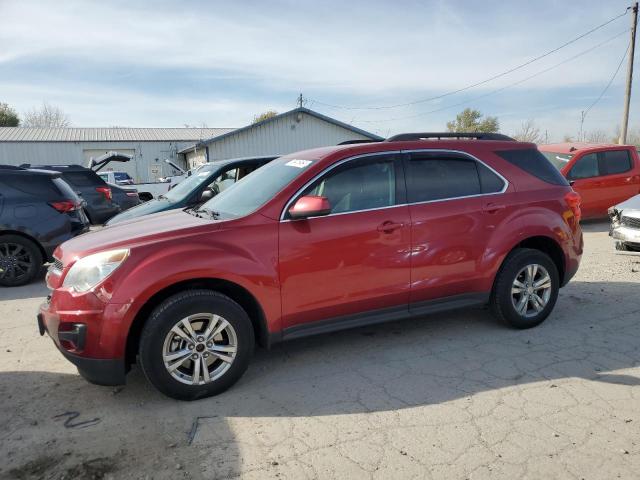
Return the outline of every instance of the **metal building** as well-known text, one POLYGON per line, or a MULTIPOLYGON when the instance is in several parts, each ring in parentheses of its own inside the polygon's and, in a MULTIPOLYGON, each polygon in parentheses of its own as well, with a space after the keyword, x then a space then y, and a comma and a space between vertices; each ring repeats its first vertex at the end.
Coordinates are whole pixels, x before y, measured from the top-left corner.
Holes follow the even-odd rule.
POLYGON ((188 167, 192 168, 202 163, 238 157, 273 155, 282 155, 305 149, 338 144, 348 140, 382 140, 379 136, 305 108, 296 108, 263 121, 201 141, 181 150, 180 154, 184 155, 188 167))
POLYGON ((116 167, 128 173, 138 182, 154 181, 160 177, 179 173, 163 160, 168 159, 184 168, 184 156, 178 154, 179 151, 196 141, 227 133, 235 130, 228 128, 46 128, 0 127, 0 164, 18 165, 23 164, 78 164, 86 166, 91 158, 95 158, 109 151, 115 151, 133 156, 134 160, 116 167))
POLYGON ((114 169, 125 171, 138 182, 152 182, 158 178, 179 173, 163 160, 168 159, 182 168, 191 168, 202 163, 225 159, 250 156, 280 155, 306 149, 337 144, 349 140, 381 140, 379 136, 305 108, 296 109, 239 129, 221 128, 46 128, 0 127, 0 164, 18 165, 25 164, 73 164, 88 165, 90 160, 111 151, 133 156, 133 160, 127 163, 114 165, 114 169))

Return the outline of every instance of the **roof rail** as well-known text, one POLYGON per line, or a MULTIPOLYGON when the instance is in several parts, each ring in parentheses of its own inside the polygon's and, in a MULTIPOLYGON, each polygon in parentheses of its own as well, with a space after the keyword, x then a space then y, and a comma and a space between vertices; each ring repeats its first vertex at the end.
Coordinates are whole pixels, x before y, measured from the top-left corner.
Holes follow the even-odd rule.
POLYGON ((23 170, 26 169, 21 166, 17 166, 0 164, 0 169, 9 170, 23 170))
POLYGON ((368 139, 358 139, 354 140, 348 140, 341 142, 337 144, 338 146, 343 145, 361 144, 368 143, 374 143, 383 141, 384 140, 368 139))
POLYGON ((516 140, 506 135, 495 133, 471 132, 446 132, 436 133, 408 133, 395 135, 387 139, 386 142, 404 141, 419 140, 434 139, 438 140, 443 139, 464 139, 487 140, 514 141, 516 140))

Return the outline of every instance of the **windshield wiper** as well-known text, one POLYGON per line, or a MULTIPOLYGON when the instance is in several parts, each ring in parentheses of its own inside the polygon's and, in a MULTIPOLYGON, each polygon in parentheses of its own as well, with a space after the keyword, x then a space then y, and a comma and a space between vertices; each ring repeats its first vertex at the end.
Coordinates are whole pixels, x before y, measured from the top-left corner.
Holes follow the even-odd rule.
POLYGON ((198 208, 198 206, 194 206, 192 207, 188 207, 182 210, 188 213, 200 218, 205 218, 205 216, 212 219, 217 219, 220 217, 220 213, 209 209, 203 208, 198 208))

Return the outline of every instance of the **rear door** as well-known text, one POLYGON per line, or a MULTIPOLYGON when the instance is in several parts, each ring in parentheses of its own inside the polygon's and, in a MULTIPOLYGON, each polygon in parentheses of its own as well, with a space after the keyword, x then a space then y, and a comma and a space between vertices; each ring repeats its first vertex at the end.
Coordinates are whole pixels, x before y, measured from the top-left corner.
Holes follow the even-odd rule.
POLYGON ((389 308, 406 312, 408 303, 410 274, 410 244, 409 209, 406 203, 401 161, 395 155, 382 154, 351 159, 332 168, 293 198, 290 204, 303 195, 320 195, 328 198, 332 208, 330 215, 300 220, 291 220, 286 217, 280 222, 279 249, 283 323, 284 328, 306 325, 326 318, 346 322, 351 315, 366 313, 373 315, 389 308))
POLYGON ((466 296, 472 299, 474 292, 479 293, 480 289, 477 281, 480 275, 479 266, 485 247, 487 216, 501 215, 504 209, 498 196, 482 195, 483 190, 499 193, 506 188, 506 183, 485 165, 463 154, 451 152, 425 151, 406 155, 406 176, 408 201, 410 206, 412 243, 411 250, 411 279, 410 310, 417 311, 428 306, 435 300, 449 297, 466 296))
POLYGON ((634 165, 634 159, 628 149, 621 149, 619 150, 611 150, 600 152, 599 157, 600 168, 604 176, 602 179, 604 191, 603 202, 599 208, 603 215, 607 213, 608 208, 633 196, 640 193, 639 182, 634 165))

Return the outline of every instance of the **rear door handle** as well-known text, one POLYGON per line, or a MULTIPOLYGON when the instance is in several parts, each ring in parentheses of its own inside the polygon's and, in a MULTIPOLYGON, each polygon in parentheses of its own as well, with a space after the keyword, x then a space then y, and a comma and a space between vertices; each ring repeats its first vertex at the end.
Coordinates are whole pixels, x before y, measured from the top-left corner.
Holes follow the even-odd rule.
POLYGON ((502 204, 492 203, 488 203, 483 207, 483 211, 487 213, 494 214, 506 208, 506 206, 502 204))
POLYGON ((401 228, 405 225, 402 223, 397 223, 390 221, 385 221, 377 227, 377 231, 384 233, 391 233, 396 230, 401 228))

